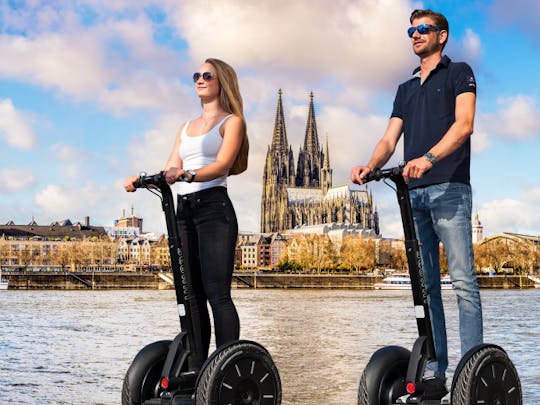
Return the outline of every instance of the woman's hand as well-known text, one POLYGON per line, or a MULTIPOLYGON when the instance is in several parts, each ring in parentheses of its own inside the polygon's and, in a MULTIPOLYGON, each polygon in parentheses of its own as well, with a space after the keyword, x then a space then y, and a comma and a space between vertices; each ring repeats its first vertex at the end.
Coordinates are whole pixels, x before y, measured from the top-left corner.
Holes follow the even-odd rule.
POLYGON ((178 179, 178 178, 184 174, 184 170, 183 169, 179 169, 175 167, 171 167, 163 172, 166 180, 169 185, 171 185, 175 183, 178 179))
POLYGON ((127 192, 135 192, 136 190, 134 183, 140 179, 140 176, 130 176, 125 180, 124 187, 127 192))

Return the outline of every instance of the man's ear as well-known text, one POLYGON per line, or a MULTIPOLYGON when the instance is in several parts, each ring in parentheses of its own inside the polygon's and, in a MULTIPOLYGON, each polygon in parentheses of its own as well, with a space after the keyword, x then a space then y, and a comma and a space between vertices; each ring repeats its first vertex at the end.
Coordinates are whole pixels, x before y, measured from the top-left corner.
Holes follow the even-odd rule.
POLYGON ((439 34, 439 42, 441 45, 445 43, 447 41, 448 35, 448 31, 444 30, 441 30, 439 34))

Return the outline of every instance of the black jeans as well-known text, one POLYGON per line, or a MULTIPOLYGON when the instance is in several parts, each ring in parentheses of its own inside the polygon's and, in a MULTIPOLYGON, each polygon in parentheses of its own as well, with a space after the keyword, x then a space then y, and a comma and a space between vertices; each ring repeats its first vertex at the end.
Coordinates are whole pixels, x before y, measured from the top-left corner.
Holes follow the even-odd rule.
POLYGON ((231 285, 238 228, 236 214, 229 198, 225 187, 214 187, 205 190, 178 196, 177 217, 178 226, 186 270, 191 272, 194 294, 197 300, 197 311, 192 315, 199 318, 201 327, 200 336, 204 352, 207 356, 210 343, 211 327, 207 305, 209 301, 213 313, 216 342, 216 348, 239 338, 239 318, 234 304, 231 297, 231 285))

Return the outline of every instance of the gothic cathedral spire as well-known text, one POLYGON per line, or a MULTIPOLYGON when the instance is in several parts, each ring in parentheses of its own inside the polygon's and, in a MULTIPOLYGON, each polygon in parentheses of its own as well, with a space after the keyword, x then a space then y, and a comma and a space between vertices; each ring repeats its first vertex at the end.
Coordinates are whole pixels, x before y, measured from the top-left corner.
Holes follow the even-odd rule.
POLYGON ((313 99, 313 92, 310 92, 310 101, 303 147, 300 150, 298 160, 296 178, 296 187, 321 187, 321 165, 322 153, 320 149, 313 99))

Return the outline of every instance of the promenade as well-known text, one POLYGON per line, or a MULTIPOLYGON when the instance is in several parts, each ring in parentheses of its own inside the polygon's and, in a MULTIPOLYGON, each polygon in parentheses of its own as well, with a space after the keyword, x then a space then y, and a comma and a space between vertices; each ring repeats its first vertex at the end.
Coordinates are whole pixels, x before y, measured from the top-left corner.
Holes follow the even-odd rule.
MULTIPOLYGON (((3 277, 9 279, 9 289, 27 290, 48 289, 73 290, 104 289, 172 289, 172 279, 170 273, 162 273, 162 277, 157 273, 118 272, 114 273, 82 272, 41 272, 39 273, 4 273, 3 277)), ((240 272, 233 275, 233 288, 294 289, 302 288, 307 289, 373 289, 373 284, 382 280, 382 277, 344 274, 291 274, 269 273, 252 273, 240 272)), ((523 289, 534 288, 534 282, 525 276, 507 275, 485 276, 478 276, 480 288, 487 289, 523 289)))

